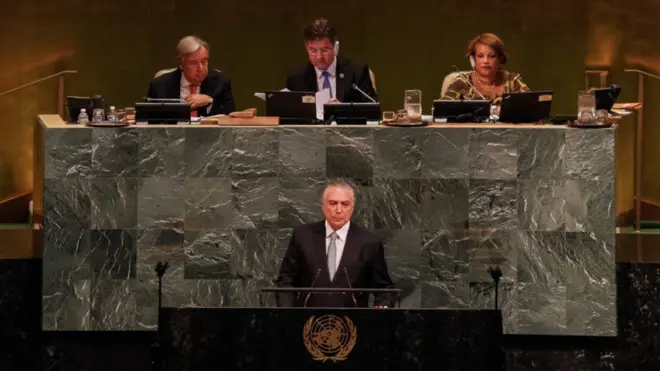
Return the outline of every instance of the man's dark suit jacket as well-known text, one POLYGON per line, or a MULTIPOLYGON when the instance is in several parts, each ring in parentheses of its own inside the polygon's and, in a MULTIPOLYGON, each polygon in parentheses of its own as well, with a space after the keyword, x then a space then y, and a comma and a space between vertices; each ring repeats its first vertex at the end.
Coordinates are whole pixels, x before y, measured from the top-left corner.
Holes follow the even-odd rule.
MULTIPOLYGON (((286 253, 281 264, 279 275, 275 283, 278 287, 323 288, 331 287, 338 288, 396 288, 389 275, 384 255, 384 248, 379 238, 351 222, 347 235, 339 266, 332 281, 330 279, 327 266, 325 221, 302 225, 295 228, 286 253)), ((332 293, 310 294, 306 304, 307 293, 277 294, 277 303, 279 307, 341 307, 368 307, 368 294, 355 294, 355 303, 351 294, 332 293)), ((374 305, 387 305, 393 308, 395 294, 376 294, 374 305)))
MULTIPOLYGON (((378 101, 378 96, 373 86, 367 65, 358 63, 345 59, 337 57, 336 72, 335 78, 336 82, 336 92, 333 92, 333 97, 342 102, 370 102, 367 98, 351 87, 354 82, 359 88, 376 101, 378 101)), ((286 88, 292 91, 301 91, 314 92, 318 91, 318 85, 316 71, 312 64, 308 62, 306 66, 294 71, 288 75, 286 83, 286 88)))
MULTIPOLYGON (((232 93, 230 80, 222 73, 214 69, 210 69, 207 76, 201 84, 199 93, 207 95, 213 98, 213 102, 210 112, 205 111, 208 106, 198 108, 198 113, 202 116, 210 116, 220 114, 228 114, 235 111, 235 105, 232 93)), ((151 81, 147 96, 150 98, 158 98, 162 99, 167 98, 172 99, 176 99, 180 98, 180 87, 182 71, 178 68, 172 72, 167 73, 156 78, 151 81)))

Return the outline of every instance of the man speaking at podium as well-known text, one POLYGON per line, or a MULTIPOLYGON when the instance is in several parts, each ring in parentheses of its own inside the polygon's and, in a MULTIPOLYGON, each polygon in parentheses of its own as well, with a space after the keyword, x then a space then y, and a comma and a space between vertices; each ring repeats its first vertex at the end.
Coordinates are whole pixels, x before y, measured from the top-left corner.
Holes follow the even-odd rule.
MULTIPOLYGON (((383 245, 377 236, 351 222, 355 201, 355 192, 351 185, 341 180, 329 182, 322 196, 322 210, 325 217, 324 221, 299 226, 294 229, 287 251, 282 262, 276 284, 280 287, 321 288, 394 288, 394 284, 389 275, 384 253, 383 245)), ((277 297, 277 306, 284 307, 368 307, 368 293, 280 293, 277 297)), ((374 302, 375 306, 393 307, 393 294, 377 293, 374 302)))

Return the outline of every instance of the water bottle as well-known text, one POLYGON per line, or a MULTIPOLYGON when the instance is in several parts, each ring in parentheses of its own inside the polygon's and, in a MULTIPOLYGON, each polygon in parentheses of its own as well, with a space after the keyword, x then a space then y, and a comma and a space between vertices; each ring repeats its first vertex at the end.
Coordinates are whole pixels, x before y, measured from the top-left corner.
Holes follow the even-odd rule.
POLYGON ((77 121, 78 124, 85 125, 89 122, 89 118, 86 112, 86 108, 82 108, 78 116, 77 121))
POLYGON ((107 121, 113 123, 117 122, 117 115, 115 111, 115 107, 114 106, 110 106, 109 108, 109 112, 107 114, 107 121))
POLYGON ((93 112, 92 121, 92 122, 97 123, 101 123, 103 122, 105 118, 105 114, 103 110, 103 109, 98 108, 94 108, 93 112))

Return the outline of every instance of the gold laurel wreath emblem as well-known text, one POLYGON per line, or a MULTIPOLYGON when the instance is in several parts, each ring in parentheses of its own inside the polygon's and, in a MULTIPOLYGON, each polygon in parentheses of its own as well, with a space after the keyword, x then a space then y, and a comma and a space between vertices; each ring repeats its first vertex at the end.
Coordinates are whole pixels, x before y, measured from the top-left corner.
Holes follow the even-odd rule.
POLYGON ((305 324, 303 330, 303 342, 307 350, 312 356, 314 360, 326 362, 325 361, 331 360, 334 362, 346 360, 356 343, 357 339, 357 328, 348 317, 344 316, 344 321, 338 317, 329 315, 320 317, 314 322, 315 316, 311 316, 305 324), (326 353, 316 345, 311 338, 312 332, 312 328, 315 322, 322 322, 320 321, 326 317, 332 318, 333 327, 341 327, 341 322, 345 323, 349 332, 349 338, 346 344, 342 345, 337 353, 326 353))

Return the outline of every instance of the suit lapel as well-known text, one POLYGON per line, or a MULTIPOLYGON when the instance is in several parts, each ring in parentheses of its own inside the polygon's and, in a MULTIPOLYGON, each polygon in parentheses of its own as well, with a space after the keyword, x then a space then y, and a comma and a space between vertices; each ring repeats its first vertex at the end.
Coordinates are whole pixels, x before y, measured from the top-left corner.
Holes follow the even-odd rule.
POLYGON ((170 97, 174 97, 179 98, 180 96, 182 71, 178 68, 172 74, 172 80, 169 84, 168 90, 168 96, 170 97))
POLYGON ((317 269, 322 269, 320 270, 324 273, 319 276, 319 282, 316 284, 326 283, 325 287, 330 281, 328 269, 327 264, 327 258, 325 242, 325 222, 323 221, 316 224, 314 228, 313 241, 313 247, 315 252, 314 256, 316 261, 317 269))
POLYGON ((348 76, 347 66, 344 60, 338 58, 337 61, 336 76, 335 77, 336 85, 336 97, 340 102, 344 102, 344 99, 350 89, 350 85, 351 81, 350 76, 348 76))
POLYGON ((318 85, 317 80, 316 71, 312 64, 308 62, 308 66, 305 72, 304 78, 305 90, 311 92, 317 92, 318 90, 318 85))

